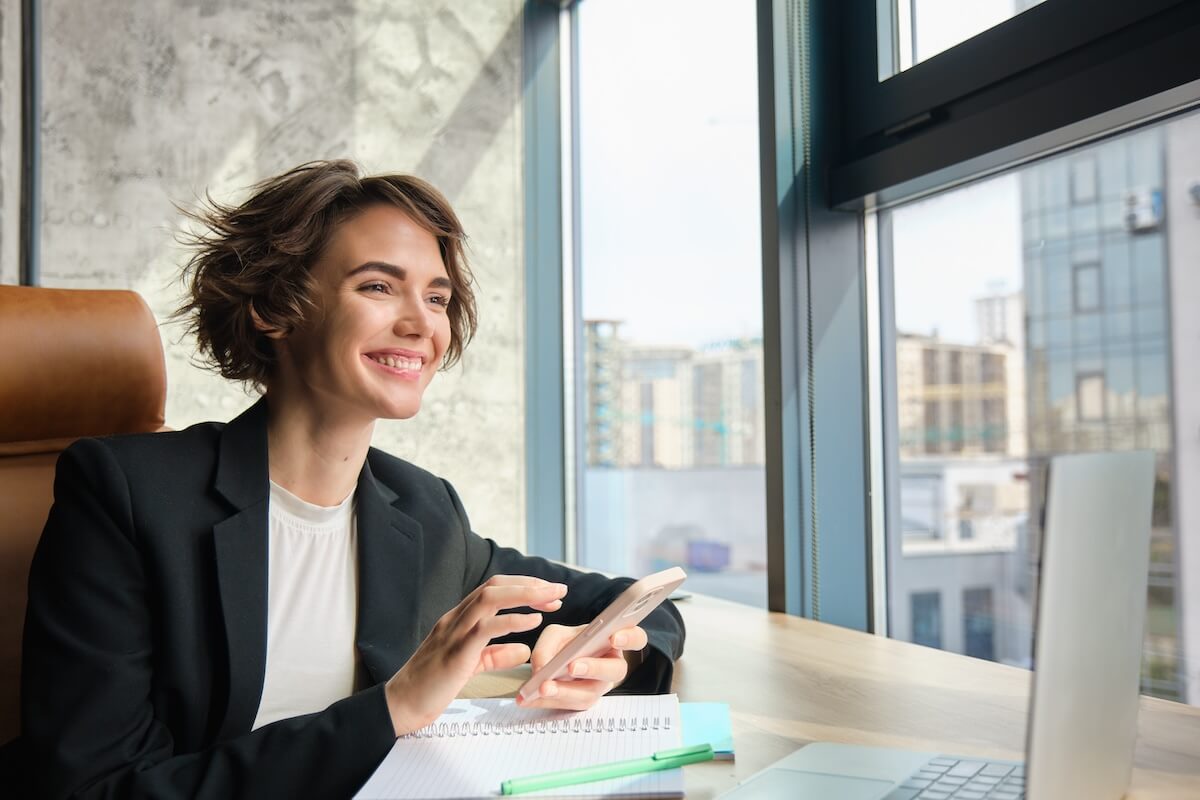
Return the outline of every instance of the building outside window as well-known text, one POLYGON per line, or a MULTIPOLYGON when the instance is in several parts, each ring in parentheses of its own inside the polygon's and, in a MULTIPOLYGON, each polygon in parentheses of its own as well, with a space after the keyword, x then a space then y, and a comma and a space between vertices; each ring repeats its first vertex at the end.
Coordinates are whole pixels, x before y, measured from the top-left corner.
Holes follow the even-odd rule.
POLYGON ((1187 189, 1200 178, 1200 114, 1191 114, 1118 136, 978 182, 881 212, 886 218, 882 270, 891 271, 895 324, 884 350, 894 360, 896 377, 891 462, 901 485, 893 519, 912 520, 928 510, 906 486, 937 482, 942 505, 936 517, 957 535, 933 539, 912 537, 907 522, 887 541, 892 635, 916 641, 917 627, 909 595, 934 588, 946 599, 947 631, 960 618, 962 638, 946 634, 944 648, 1018 665, 1031 665, 1032 613, 1048 462, 1057 454, 1148 448, 1157 458, 1142 689, 1151 695, 1200 703, 1200 587, 1189 588, 1180 564, 1200 547, 1200 457, 1195 441, 1200 415, 1200 364, 1195 357, 1200 280, 1191 277, 1200 249, 1200 208, 1187 189), (977 352, 984 359, 977 378, 965 364, 959 379, 930 384, 927 371, 904 368, 921 349, 924 365, 949 363, 932 352, 977 352), (927 409, 962 402, 962 449, 948 447, 928 426, 940 416, 927 409), (951 501, 966 483, 991 486, 991 510, 951 501), (979 401, 981 432, 1002 429, 1006 435, 974 438, 972 403, 979 401))
POLYGON ((757 45, 755 16, 717 2, 607 0, 578 4, 578 279, 583 384, 576 416, 587 437, 577 460, 580 517, 576 545, 577 560, 586 567, 639 576, 675 564, 689 571, 687 588, 761 606, 766 606, 766 524, 761 271, 758 179, 757 45))

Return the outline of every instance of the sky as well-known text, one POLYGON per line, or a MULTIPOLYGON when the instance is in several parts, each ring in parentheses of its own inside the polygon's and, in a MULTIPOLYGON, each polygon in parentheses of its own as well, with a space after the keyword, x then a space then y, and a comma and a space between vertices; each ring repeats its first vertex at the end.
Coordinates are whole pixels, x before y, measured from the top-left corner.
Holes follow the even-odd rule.
POLYGON ((759 224, 755 17, 731 4, 690 0, 593 0, 579 4, 580 166, 583 317, 625 320, 624 337, 649 343, 697 345, 726 338, 761 335, 761 250, 759 224))
MULTIPOLYGON (((693 345, 762 334, 756 38, 753 4, 711 0, 590 0, 579 5, 579 63, 582 302, 584 319, 623 319, 622 335, 633 342, 693 345)), ((948 339, 974 336, 973 299, 1003 284, 1011 291, 1020 288, 1019 224, 1016 179, 1009 176, 905 207, 896 212, 897 319, 901 329, 927 333, 934 327, 948 339)), ((1012 0, 916 0, 918 57, 926 57, 1011 15, 1012 0)))
POLYGON ((1008 174, 903 206, 892 212, 895 313, 897 329, 903 333, 936 334, 945 340, 968 345, 977 342, 973 300, 986 295, 1018 291, 1022 285, 1022 267, 1019 180, 1017 174, 1008 174))

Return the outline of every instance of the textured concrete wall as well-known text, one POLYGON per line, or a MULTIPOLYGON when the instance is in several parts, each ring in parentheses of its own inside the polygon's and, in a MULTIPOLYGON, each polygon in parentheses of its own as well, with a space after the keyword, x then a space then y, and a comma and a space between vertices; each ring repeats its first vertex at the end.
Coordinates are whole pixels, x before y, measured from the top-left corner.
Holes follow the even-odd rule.
POLYGON ((0 283, 17 283, 19 279, 19 205, 20 173, 21 31, 20 0, 0 0, 0 283))
MULTIPOLYGON (((521 78, 520 0, 139 0, 44 0, 44 186, 43 273, 46 286, 131 288, 142 293, 163 322, 182 296, 176 276, 186 254, 172 239, 180 221, 171 203, 190 203, 206 190, 225 201, 242 197, 240 190, 262 178, 313 158, 352 157, 371 171, 412 171, 447 192, 468 229, 479 288, 481 330, 458 368, 435 379, 416 420, 379 423, 375 444, 454 481, 479 532, 518 546, 523 542, 523 322, 521 78)), ((251 402, 245 393, 191 364, 195 348, 176 325, 162 326, 168 364, 168 423, 178 428, 205 419, 229 419, 251 402)))

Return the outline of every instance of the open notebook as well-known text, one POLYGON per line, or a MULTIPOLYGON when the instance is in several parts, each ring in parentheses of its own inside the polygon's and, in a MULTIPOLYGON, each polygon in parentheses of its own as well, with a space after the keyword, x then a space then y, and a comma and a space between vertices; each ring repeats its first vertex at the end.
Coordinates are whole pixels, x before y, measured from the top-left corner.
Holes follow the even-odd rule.
MULTIPOLYGON (((500 796, 501 781, 549 772, 648 756, 658 751, 681 747, 679 702, 676 695, 633 695, 602 698, 591 710, 572 713, 518 708, 511 699, 455 700, 434 724, 399 739, 377 769, 355 796, 355 800, 439 800, 445 798, 484 798, 500 796)), ((644 796, 681 797, 684 789, 682 770, 678 768, 521 795, 531 797, 598 797, 644 796)))

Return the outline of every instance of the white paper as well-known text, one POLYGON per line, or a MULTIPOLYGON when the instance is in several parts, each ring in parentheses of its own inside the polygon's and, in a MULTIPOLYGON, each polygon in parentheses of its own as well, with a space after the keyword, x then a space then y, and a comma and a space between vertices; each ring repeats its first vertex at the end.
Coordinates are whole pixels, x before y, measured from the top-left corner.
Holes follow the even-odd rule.
MULTIPOLYGON (((674 694, 605 697, 586 712, 556 712, 520 708, 510 699, 456 700, 425 733, 438 735, 399 738, 375 772, 355 796, 355 800, 432 800, 499 797, 501 781, 563 770, 649 756, 658 751, 682 747, 678 699, 674 694)), ((683 796, 683 770, 677 768, 519 795, 523 797, 560 797, 683 796)))

